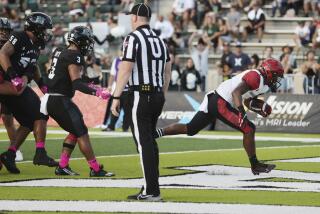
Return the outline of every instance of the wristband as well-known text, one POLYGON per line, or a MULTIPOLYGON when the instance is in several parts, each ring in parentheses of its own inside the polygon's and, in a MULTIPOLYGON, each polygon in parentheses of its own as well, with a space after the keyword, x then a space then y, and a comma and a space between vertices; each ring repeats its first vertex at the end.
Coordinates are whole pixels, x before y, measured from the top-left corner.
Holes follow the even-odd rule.
POLYGON ((120 97, 112 96, 111 96, 112 99, 118 99, 119 101, 120 97))

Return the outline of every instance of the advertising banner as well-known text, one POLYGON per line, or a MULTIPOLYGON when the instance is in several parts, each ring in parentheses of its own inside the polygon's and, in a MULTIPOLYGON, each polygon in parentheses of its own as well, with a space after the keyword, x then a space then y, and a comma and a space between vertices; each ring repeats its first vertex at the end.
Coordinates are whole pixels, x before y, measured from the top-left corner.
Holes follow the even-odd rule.
MULTIPOLYGON (((268 118, 264 118, 256 114, 249 111, 248 114, 249 118, 256 126, 258 131, 269 132, 303 133, 320 133, 320 95, 303 95, 281 94, 268 94, 259 98, 264 100, 273 108, 272 113, 268 118)), ((175 122, 185 123, 189 122, 197 110, 201 103, 205 93, 174 92, 169 92, 166 98, 166 103, 163 111, 159 119, 158 126, 162 127, 175 122)), ((232 130, 232 129, 220 121, 216 121, 215 130, 232 130)))

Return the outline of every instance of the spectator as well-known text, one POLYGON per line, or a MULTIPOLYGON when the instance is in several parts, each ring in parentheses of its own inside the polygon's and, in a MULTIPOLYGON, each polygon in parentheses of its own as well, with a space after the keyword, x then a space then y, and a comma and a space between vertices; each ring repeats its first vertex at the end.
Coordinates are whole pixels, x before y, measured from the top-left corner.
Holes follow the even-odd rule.
POLYGON ((251 65, 248 67, 251 69, 258 69, 260 65, 260 59, 258 55, 257 54, 253 54, 251 57, 251 65))
POLYGON ((284 71, 284 77, 281 81, 281 85, 278 89, 278 92, 282 93, 287 92, 292 92, 293 86, 293 77, 288 75, 295 73, 294 72, 294 70, 297 66, 297 64, 295 56, 293 53, 293 48, 287 45, 283 47, 282 48, 282 52, 283 52, 280 57, 281 64, 283 65, 284 71))
POLYGON ((218 33, 219 37, 219 46, 222 50, 223 41, 224 42, 230 43, 232 40, 232 38, 229 34, 228 26, 227 26, 226 22, 227 21, 221 18, 218 19, 219 31, 218 33))
POLYGON ((265 22, 266 18, 264 12, 257 1, 254 1, 252 5, 252 9, 248 12, 248 19, 249 23, 245 28, 243 32, 243 41, 246 42, 249 34, 256 32, 258 37, 258 42, 261 43, 265 26, 265 22))
POLYGON ((318 0, 304 0, 303 5, 304 13, 305 17, 307 17, 311 15, 315 15, 317 11, 317 7, 319 2, 318 0))
POLYGON ((318 80, 320 69, 320 64, 318 64, 315 58, 315 52, 312 50, 311 50, 307 52, 307 58, 305 62, 301 65, 300 69, 302 73, 306 75, 308 80, 307 86, 303 88, 307 88, 307 92, 305 92, 309 94, 312 93, 319 93, 318 80))
POLYGON ((100 82, 102 78, 102 74, 100 66, 98 63, 98 62, 94 56, 91 55, 87 57, 86 58, 85 64, 86 62, 85 70, 84 75, 85 73, 84 81, 90 83, 92 83, 96 85, 100 84, 100 82))
POLYGON ((121 0, 121 3, 122 9, 124 12, 128 12, 130 9, 130 8, 134 1, 132 0, 121 0))
POLYGON ((156 31, 159 31, 160 38, 165 39, 163 40, 168 40, 172 37, 174 33, 174 29, 172 23, 167 20, 165 20, 163 15, 160 15, 158 18, 158 19, 155 24, 155 27, 154 27, 156 31))
POLYGON ((180 63, 180 59, 178 55, 175 56, 171 54, 172 64, 171 81, 170 79, 169 90, 172 91, 176 91, 180 90, 181 78, 180 63))
POLYGON ((26 0, 26 8, 31 10, 33 12, 39 11, 39 9, 38 0, 26 0))
POLYGON ((289 74, 294 73, 294 69, 298 68, 297 67, 297 64, 296 57, 293 53, 293 48, 288 45, 287 45, 283 47, 282 48, 282 53, 279 59, 280 59, 281 62, 284 68, 284 72, 285 74, 289 74))
POLYGON ((229 32, 233 38, 235 38, 237 42, 238 40, 240 29, 240 27, 241 15, 239 11, 237 11, 237 6, 234 4, 232 4, 230 10, 227 15, 227 25, 229 32))
POLYGON ((277 9, 279 9, 280 15, 281 17, 285 15, 287 8, 287 0, 274 0, 272 3, 272 16, 273 18, 276 14, 277 9))
POLYGON ((295 28, 294 41, 297 47, 299 48, 303 46, 307 46, 309 44, 310 40, 310 30, 308 22, 303 21, 299 21, 298 24, 299 25, 295 28))
POLYGON ((274 52, 273 47, 269 46, 268 46, 266 47, 265 48, 263 52, 263 59, 271 58, 275 58, 273 56, 273 50, 274 52))
POLYGON ((251 62, 250 58, 247 54, 242 52, 242 46, 239 42, 236 46, 236 48, 234 53, 230 55, 228 63, 232 71, 231 75, 235 75, 245 70, 250 66, 251 62))
POLYGON ((189 58, 187 62, 187 65, 185 69, 182 74, 181 79, 181 85, 183 90, 188 91, 197 91, 197 86, 201 84, 201 80, 199 72, 196 70, 193 62, 192 58, 189 58))
POLYGON ((211 3, 212 11, 216 14, 220 13, 220 12, 222 8, 220 0, 211 0, 210 3, 211 3))
POLYGON ((216 19, 215 15, 213 15, 207 14, 205 20, 203 28, 204 34, 203 38, 207 43, 211 43, 212 44, 214 48, 214 52, 216 52, 216 48, 218 47, 219 35, 220 37, 219 31, 219 27, 217 23, 216 24, 216 19))
POLYGON ((220 67, 219 72, 223 77, 223 80, 226 80, 231 78, 231 69, 229 65, 229 58, 232 53, 230 49, 230 43, 223 43, 223 53, 219 65, 218 63, 218 67, 220 67))
POLYGON ((175 0, 173 4, 173 9, 171 17, 171 22, 174 23, 178 22, 177 28, 179 28, 182 30, 186 30, 192 17, 194 16, 195 10, 195 4, 194 0, 175 0))
POLYGON ((189 46, 189 52, 193 61, 192 62, 194 65, 196 70, 200 73, 201 77, 201 81, 200 82, 202 83, 201 87, 202 91, 205 91, 205 86, 206 88, 205 82, 206 84, 206 78, 208 71, 208 59, 209 55, 210 43, 206 43, 201 37, 198 41, 196 48, 192 46, 192 43, 195 36, 199 34, 198 33, 194 33, 190 36, 188 44, 189 46))
POLYGON ((320 19, 318 19, 313 22, 315 22, 314 27, 314 31, 312 40, 312 44, 314 49, 319 48, 320 48, 320 19))
POLYGON ((193 21, 199 30, 202 25, 207 13, 211 11, 212 11, 212 7, 210 3, 210 0, 196 0, 196 12, 194 18, 193 16, 193 21))

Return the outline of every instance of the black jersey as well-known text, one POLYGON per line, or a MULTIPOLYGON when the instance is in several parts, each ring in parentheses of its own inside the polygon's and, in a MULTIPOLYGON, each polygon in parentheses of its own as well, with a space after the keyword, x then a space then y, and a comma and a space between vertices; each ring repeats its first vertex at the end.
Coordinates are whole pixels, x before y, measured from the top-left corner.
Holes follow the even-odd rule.
MULTIPOLYGON (((26 33, 27 32, 21 31, 23 32, 14 32, 10 35, 9 42, 13 45, 15 50, 13 55, 10 58, 11 63, 13 68, 17 73, 20 77, 28 72, 33 72, 35 71, 35 67, 40 54, 41 47, 38 45, 33 43, 26 33)), ((8 79, 8 77, 5 78, 8 79)))
POLYGON ((52 59, 51 67, 49 70, 48 81, 48 85, 49 93, 58 93, 69 97, 73 97, 75 92, 74 91, 72 86, 72 82, 69 74, 68 67, 68 66, 72 64, 84 66, 84 58, 80 53, 80 51, 75 50, 71 50, 64 48, 58 48, 53 52, 52 59))

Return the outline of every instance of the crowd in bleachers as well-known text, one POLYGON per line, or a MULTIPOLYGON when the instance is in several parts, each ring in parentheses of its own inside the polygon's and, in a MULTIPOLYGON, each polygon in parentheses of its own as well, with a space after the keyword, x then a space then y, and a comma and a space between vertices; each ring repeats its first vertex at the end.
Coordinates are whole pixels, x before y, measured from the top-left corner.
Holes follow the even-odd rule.
MULTIPOLYGON (((262 59, 270 57, 278 58, 284 66, 286 76, 278 92, 294 92, 294 76, 299 73, 304 77, 302 82, 304 93, 320 93, 320 61, 319 57, 320 39, 320 0, 189 0, 170 0, 171 7, 161 9, 165 1, 152 1, 154 5, 158 5, 157 16, 152 25, 156 33, 166 40, 172 54, 173 69, 170 89, 175 90, 202 91, 208 89, 208 73, 212 70, 216 70, 221 79, 227 79, 248 68, 258 68, 262 59), (265 38, 269 31, 267 21, 273 19, 282 20, 278 17, 289 18, 298 17, 296 27, 290 31, 290 41, 282 45, 281 51, 276 51, 273 42, 277 43, 277 34, 269 43, 265 38), (264 51, 247 51, 250 43, 254 47, 264 47, 264 51)), ((1 16, 9 17, 14 28, 21 29, 23 25, 21 21, 25 13, 40 10, 50 14, 55 25, 53 30, 54 38, 49 47, 45 49, 39 61, 42 71, 46 72, 46 66, 52 47, 61 45, 65 43, 65 29, 70 22, 107 22, 111 29, 104 39, 95 38, 97 44, 103 46, 102 51, 97 50, 96 56, 88 59, 88 78, 98 83, 101 78, 101 69, 110 69, 115 53, 109 50, 119 50, 124 30, 117 23, 118 14, 129 10, 136 1, 130 0, 74 0, 70 1, 56 0, 0 0, 1 16), (111 48, 113 42, 116 48, 111 48)))

